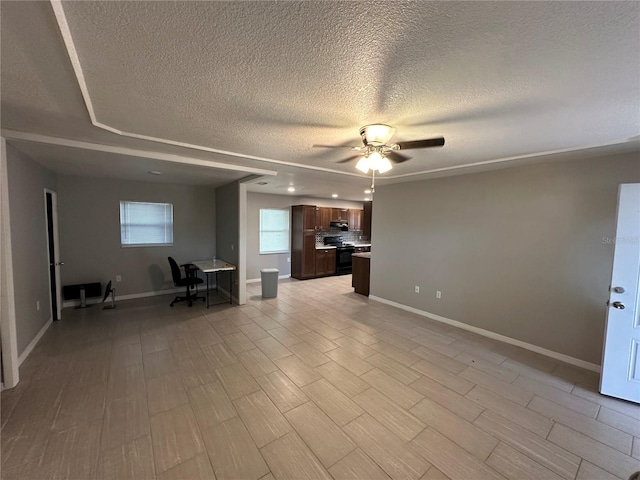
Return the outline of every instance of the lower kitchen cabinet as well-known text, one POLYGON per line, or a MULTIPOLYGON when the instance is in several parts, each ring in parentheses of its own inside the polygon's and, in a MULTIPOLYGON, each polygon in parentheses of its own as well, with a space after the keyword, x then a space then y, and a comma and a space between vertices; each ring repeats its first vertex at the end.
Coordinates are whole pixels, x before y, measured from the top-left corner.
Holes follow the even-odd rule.
POLYGON ((315 260, 316 258, 315 267, 315 272, 316 276, 323 276, 332 275, 336 273, 336 249, 316 249, 315 260))

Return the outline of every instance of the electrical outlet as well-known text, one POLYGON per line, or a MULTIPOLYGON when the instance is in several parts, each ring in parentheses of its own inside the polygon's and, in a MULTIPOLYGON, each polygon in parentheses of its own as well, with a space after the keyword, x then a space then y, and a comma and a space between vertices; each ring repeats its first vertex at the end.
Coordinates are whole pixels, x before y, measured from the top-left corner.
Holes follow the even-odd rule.
POLYGON ((420 293, 420 287, 416 285, 414 288, 415 293, 420 293))
POLYGON ((442 294, 441 295, 441 291, 436 291, 436 298, 439 299, 440 299, 442 294))
POLYGON ((38 299, 36 302, 36 308, 38 312, 40 309, 40 302, 38 299))
POLYGON ((122 276, 120 275, 116 275, 116 282, 121 282, 122 280, 122 276))

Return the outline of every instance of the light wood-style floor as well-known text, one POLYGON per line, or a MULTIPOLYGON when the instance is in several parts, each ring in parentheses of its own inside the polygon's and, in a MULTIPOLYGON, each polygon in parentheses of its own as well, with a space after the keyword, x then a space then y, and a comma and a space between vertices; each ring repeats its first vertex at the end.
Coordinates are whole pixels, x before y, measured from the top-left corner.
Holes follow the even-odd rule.
POLYGON ((9 479, 293 479, 574 479, 626 479, 640 467, 640 406, 598 395, 596 375, 508 345, 495 342, 373 301, 353 293, 348 275, 304 282, 281 281, 278 299, 261 300, 259 283, 250 285, 250 302, 244 307, 224 305, 206 310, 201 303, 190 308, 181 303, 169 309, 169 296, 121 302, 116 310, 64 310, 65 320, 53 325, 21 368, 19 387, 2 393, 2 478, 9 479))

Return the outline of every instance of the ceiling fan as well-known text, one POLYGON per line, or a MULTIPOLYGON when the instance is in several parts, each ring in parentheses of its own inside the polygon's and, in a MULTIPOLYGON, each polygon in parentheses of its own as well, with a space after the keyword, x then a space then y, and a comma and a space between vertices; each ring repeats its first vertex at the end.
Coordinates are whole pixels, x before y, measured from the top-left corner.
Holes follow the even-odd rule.
POLYGON ((392 168, 391 162, 400 163, 407 161, 411 158, 397 152, 403 150, 434 147, 440 147, 444 145, 445 141, 444 137, 438 137, 427 139, 395 143, 388 143, 396 130, 392 127, 384 124, 373 124, 371 125, 366 125, 360 128, 360 134, 362 138, 363 146, 350 146, 346 147, 327 145, 313 145, 313 147, 326 148, 346 148, 359 153, 350 157, 340 161, 337 163, 345 163, 360 158, 360 160, 355 167, 367 174, 370 169, 379 173, 384 173, 392 168))

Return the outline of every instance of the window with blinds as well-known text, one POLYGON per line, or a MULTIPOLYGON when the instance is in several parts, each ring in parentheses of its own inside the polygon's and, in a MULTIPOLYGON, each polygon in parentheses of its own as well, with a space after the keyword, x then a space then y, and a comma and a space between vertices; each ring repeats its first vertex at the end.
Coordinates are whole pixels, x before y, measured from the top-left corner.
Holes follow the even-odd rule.
POLYGON ((151 246, 161 246, 173 245, 173 205, 168 203, 158 203, 140 202, 120 201, 121 247, 151 246))
POLYGON ((260 209, 260 254, 286 253, 289 252, 289 244, 290 240, 289 231, 289 209, 260 209))

